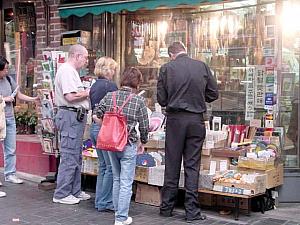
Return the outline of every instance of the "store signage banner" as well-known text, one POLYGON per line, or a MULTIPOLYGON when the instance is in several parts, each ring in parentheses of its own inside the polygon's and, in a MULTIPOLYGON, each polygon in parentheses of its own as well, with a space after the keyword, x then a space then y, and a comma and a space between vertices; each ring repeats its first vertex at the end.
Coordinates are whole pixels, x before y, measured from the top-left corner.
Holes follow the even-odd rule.
POLYGON ((254 107, 255 103, 254 94, 254 83, 255 67, 248 67, 246 73, 247 80, 246 87, 246 95, 245 116, 245 120, 248 121, 252 120, 254 117, 254 111, 255 111, 254 107))
POLYGON ((265 88, 265 73, 264 66, 257 66, 255 70, 255 75, 257 75, 253 77, 255 77, 255 108, 264 108, 264 104, 265 88))
POLYGON ((273 106, 274 104, 273 98, 274 94, 272 93, 266 93, 265 96, 265 106, 273 106))

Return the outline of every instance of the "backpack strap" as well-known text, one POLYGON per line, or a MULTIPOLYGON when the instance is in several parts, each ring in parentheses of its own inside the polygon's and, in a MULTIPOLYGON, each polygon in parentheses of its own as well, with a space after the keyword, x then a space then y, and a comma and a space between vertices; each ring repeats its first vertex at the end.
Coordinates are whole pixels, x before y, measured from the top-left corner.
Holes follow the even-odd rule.
POLYGON ((11 87, 11 89, 13 89, 12 86, 12 82, 10 76, 6 76, 6 78, 9 83, 11 87))
POLYGON ((119 107, 117 106, 116 101, 116 92, 112 92, 113 108, 113 112, 116 113, 121 113, 121 112, 124 107, 133 96, 133 94, 130 94, 126 99, 122 105, 123 106, 119 107), (118 108, 118 111, 117 109, 118 108))
POLYGON ((130 94, 126 99, 122 105, 123 106, 119 107, 118 113, 122 113, 121 112, 124 107, 133 96, 133 94, 130 94))
POLYGON ((116 97, 116 92, 112 92, 113 107, 113 112, 116 113, 117 111, 116 97))

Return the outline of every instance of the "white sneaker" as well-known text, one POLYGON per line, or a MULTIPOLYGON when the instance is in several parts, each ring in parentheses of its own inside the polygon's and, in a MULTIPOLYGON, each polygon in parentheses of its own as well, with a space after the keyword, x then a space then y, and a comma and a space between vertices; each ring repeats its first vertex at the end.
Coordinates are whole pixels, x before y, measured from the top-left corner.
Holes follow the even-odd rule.
POLYGON ((88 200, 92 197, 91 196, 83 191, 81 191, 79 195, 77 197, 78 199, 83 200, 88 200))
POLYGON ((56 203, 66 204, 70 205, 77 204, 80 202, 80 199, 77 198, 72 195, 70 195, 64 198, 60 199, 53 198, 53 202, 56 203))
POLYGON ((9 174, 6 178, 5 176, 5 181, 10 182, 16 184, 22 184, 23 182, 24 181, 20 179, 14 174, 10 175, 9 174))
POLYGON ((133 222, 132 217, 128 217, 127 220, 120 222, 122 221, 115 221, 115 224, 113 225, 129 225, 133 222))
POLYGON ((1 191, 0 192, 0 198, 3 197, 7 196, 6 195, 6 193, 1 191))

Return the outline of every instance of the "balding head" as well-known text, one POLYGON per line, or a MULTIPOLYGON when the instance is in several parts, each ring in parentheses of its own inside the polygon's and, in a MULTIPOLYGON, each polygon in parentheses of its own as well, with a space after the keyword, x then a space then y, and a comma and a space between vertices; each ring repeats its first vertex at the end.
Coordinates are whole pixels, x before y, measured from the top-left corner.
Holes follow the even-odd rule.
POLYGON ((77 45, 72 45, 69 50, 68 61, 68 63, 72 65, 75 69, 79 69, 83 67, 87 64, 88 58, 88 53, 87 49, 83 46, 79 44, 75 44, 77 45))
POLYGON ((85 47, 79 44, 75 44, 77 45, 72 45, 69 50, 69 57, 73 57, 77 55, 75 54, 85 54, 87 51, 85 47))

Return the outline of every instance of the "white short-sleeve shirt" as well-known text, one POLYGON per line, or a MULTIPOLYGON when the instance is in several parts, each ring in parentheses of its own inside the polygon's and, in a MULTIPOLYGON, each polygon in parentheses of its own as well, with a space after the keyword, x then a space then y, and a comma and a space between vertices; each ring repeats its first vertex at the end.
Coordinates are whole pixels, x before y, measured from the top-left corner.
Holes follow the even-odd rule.
POLYGON ((69 102, 65 99, 64 95, 70 93, 76 93, 84 90, 84 88, 79 76, 77 70, 68 63, 64 63, 64 64, 60 66, 56 74, 55 81, 55 104, 58 106, 62 106, 75 107, 77 108, 82 106, 86 109, 89 109, 89 101, 86 99, 82 101, 74 102, 73 103, 69 102))

